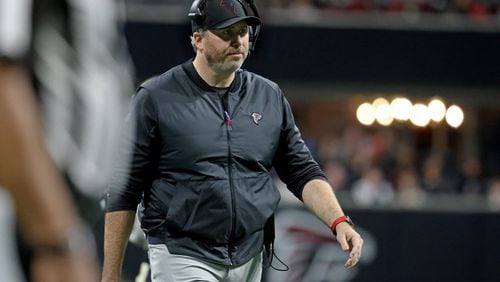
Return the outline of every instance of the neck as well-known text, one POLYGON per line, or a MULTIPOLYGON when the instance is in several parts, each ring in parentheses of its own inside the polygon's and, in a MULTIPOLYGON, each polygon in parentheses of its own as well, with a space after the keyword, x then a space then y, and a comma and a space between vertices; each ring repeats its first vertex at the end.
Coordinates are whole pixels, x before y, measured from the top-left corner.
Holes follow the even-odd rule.
POLYGON ((227 73, 217 73, 211 68, 202 60, 200 55, 197 55, 193 61, 194 68, 205 82, 209 85, 213 87, 225 88, 230 86, 233 81, 235 77, 235 72, 227 73))

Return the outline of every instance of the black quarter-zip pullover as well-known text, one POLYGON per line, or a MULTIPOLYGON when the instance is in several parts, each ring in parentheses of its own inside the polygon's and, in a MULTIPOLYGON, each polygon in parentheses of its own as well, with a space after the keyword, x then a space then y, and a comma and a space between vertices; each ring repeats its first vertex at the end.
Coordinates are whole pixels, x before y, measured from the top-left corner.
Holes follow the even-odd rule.
POLYGON ((235 79, 226 94, 227 104, 221 99, 220 92, 206 84, 196 71, 191 60, 143 83, 134 99, 132 114, 128 122, 136 126, 132 164, 124 188, 117 183, 112 183, 108 197, 107 211, 135 210, 140 201, 140 215, 141 225, 149 237, 165 242, 171 253, 187 255, 225 265, 240 265, 248 261, 262 250, 264 224, 274 214, 281 196, 270 175, 273 166, 280 178, 300 200, 304 184, 315 178, 327 179, 304 143, 294 121, 290 106, 277 84, 256 74, 243 70, 237 70, 235 79))

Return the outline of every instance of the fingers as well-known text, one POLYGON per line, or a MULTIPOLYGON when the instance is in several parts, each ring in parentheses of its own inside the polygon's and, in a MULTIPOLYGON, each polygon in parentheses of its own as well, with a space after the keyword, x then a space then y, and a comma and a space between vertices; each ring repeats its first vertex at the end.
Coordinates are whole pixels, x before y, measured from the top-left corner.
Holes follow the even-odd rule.
POLYGON ((345 264, 346 269, 347 268, 351 268, 356 265, 359 261, 361 256, 363 242, 362 238, 358 234, 354 232, 353 236, 350 239, 350 245, 353 247, 350 250, 349 257, 345 264))
POLYGON ((349 258, 345 264, 345 267, 349 269, 350 268, 351 268, 356 265, 359 260, 359 259, 357 260, 353 258, 349 258))
POLYGON ((345 264, 346 269, 347 268, 351 268, 356 265, 359 261, 360 257, 360 254, 358 253, 356 254, 355 252, 351 251, 349 255, 349 257, 345 264))

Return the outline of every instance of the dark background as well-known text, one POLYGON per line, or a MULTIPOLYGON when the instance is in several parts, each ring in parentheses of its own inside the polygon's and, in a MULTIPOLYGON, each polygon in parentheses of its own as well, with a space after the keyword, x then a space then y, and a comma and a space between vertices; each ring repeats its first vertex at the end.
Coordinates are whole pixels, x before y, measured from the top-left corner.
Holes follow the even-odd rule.
MULTIPOLYGON (((264 26, 258 40, 255 51, 247 61, 244 67, 278 82, 313 82, 368 83, 391 84, 400 83, 460 86, 471 87, 500 87, 500 37, 497 33, 483 32, 447 31, 369 30, 316 27, 264 26)), ((188 39, 191 31, 189 24, 156 24, 135 22, 126 24, 126 32, 129 45, 139 78, 143 79, 162 72, 177 64, 181 63, 195 55, 188 39)))

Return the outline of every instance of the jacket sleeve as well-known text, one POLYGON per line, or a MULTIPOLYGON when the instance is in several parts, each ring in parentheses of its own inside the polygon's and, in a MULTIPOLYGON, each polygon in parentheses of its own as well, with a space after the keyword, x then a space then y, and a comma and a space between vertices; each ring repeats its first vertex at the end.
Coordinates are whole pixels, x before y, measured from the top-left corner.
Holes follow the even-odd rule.
POLYGON ((134 132, 124 146, 119 158, 117 164, 113 179, 108 187, 106 202, 106 211, 109 212, 123 210, 136 210, 137 206, 141 200, 144 192, 147 192, 157 171, 158 154, 156 152, 157 148, 158 122, 157 106, 150 92, 146 89, 141 87, 133 98, 131 110, 125 121, 125 126, 134 128, 134 132))
POLYGON ((326 181, 327 179, 323 171, 313 157, 302 138, 299 130, 295 123, 292 111, 290 105, 284 96, 281 94, 282 104, 282 124, 278 149, 276 153, 273 165, 280 179, 286 184, 288 189, 298 198, 302 201, 302 191, 305 185, 310 181, 314 179, 322 179, 326 181))

